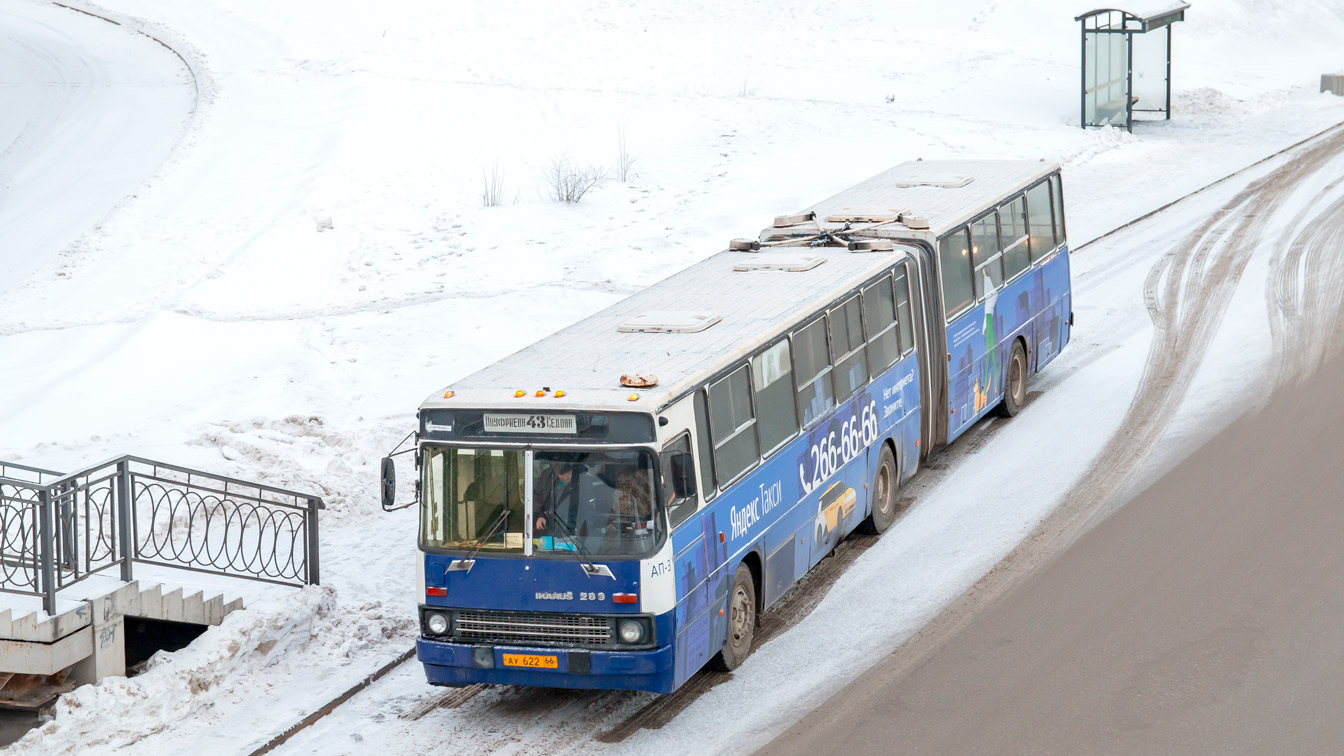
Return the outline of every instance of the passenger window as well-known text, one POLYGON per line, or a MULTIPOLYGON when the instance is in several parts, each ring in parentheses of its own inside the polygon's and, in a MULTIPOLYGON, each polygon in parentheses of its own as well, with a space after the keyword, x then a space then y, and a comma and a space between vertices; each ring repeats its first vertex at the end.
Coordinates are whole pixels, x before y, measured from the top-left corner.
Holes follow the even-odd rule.
POLYGON ((905 354, 914 348, 912 310, 910 299, 906 264, 897 267, 895 275, 895 295, 898 313, 898 327, 901 353, 905 354))
MULTIPOLYGON (((682 497, 676 496, 674 482, 679 471, 674 468, 673 459, 680 458, 695 467, 690 457, 691 449, 690 433, 683 433, 664 447, 662 456, 663 490, 668 503, 667 508, 670 526, 674 528, 697 511, 698 499, 693 491, 682 497)), ((694 469, 689 476, 694 480, 694 469)))
POLYGON ((863 311, 866 330, 870 366, 872 377, 879 375, 899 357, 900 351, 897 339, 895 303, 892 291, 892 280, 890 276, 886 276, 877 283, 863 289, 863 311))
POLYGON ((864 346, 860 298, 855 295, 830 311, 828 318, 831 327, 833 359, 836 368, 835 375, 837 401, 844 401, 869 380, 866 353, 864 346))
POLYGON ((1004 280, 1001 259, 1001 250, 998 232, 996 213, 992 213, 971 224, 972 242, 972 258, 975 269, 975 292, 977 300, 983 300, 990 292, 995 291, 1002 286, 1004 280))
POLYGON ((1029 220, 1030 252, 1032 262, 1040 260, 1054 250, 1057 245, 1057 239, 1054 233, 1049 182, 1043 181, 1028 190, 1026 194, 1027 209, 1029 220))
POLYGON ((803 427, 807 427, 835 406, 825 320, 822 316, 792 335, 792 347, 794 352, 796 379, 799 385, 798 396, 798 405, 803 427))
POLYGON ((1012 280, 1028 268, 1030 263, 1025 205, 1024 197, 1019 196, 1000 209, 1000 223, 1004 246, 1003 264, 1005 280, 1012 280))
POLYGON ((1056 241, 1058 245, 1066 244, 1066 229, 1064 207, 1062 196, 1061 176, 1057 173, 1050 177, 1050 181, 1054 213, 1054 224, 1056 241))
POLYGON ((759 457, 753 412, 748 368, 744 365, 709 387, 709 413, 716 481, 720 488, 724 487, 757 461, 759 457))
POLYGON ((751 364, 758 430, 762 449, 766 454, 774 450, 798 431, 798 425, 789 344, 788 340, 783 340, 751 359, 751 364))
POLYGON ((714 483, 713 450, 710 433, 707 408, 706 391, 700 390, 695 393, 694 404, 696 423, 697 453, 700 478, 700 489, 702 498, 708 501, 714 498, 716 494, 714 483))
POLYGON ((942 291, 946 318, 950 319, 973 303, 972 269, 969 258, 969 240, 965 229, 961 229, 942 238, 939 243, 939 256, 942 291))

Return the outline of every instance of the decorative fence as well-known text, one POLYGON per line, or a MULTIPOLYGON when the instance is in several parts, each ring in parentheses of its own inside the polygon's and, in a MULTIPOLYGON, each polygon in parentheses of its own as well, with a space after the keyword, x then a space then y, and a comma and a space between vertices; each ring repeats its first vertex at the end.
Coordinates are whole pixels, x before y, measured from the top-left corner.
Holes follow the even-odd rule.
POLYGON ((56 592, 95 574, 118 569, 121 580, 131 581, 136 562, 287 585, 299 586, 319 583, 318 510, 325 508, 319 497, 206 473, 126 455, 70 475, 0 461, 0 591, 43 597, 45 611, 54 612, 56 592))

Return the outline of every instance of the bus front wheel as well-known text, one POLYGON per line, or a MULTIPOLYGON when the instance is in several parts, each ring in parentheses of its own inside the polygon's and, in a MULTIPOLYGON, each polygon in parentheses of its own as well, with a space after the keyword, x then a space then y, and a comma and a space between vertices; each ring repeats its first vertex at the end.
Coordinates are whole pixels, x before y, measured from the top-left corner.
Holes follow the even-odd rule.
POLYGON ((897 479, 895 459, 890 446, 883 443, 871 488, 871 515, 860 525, 863 531, 870 534, 879 534, 887 530, 895 521, 897 514, 896 497, 897 479))
POLYGON ((1021 341, 1014 341, 1008 364, 1006 385, 1004 397, 998 408, 998 414, 1004 417, 1012 417, 1019 413, 1025 403, 1026 397, 1027 369, 1027 356, 1021 341))
POLYGON ((756 623, 756 589, 750 570, 746 564, 739 564, 735 572, 729 598, 727 639, 721 650, 711 662, 712 666, 720 671, 732 671, 741 665, 750 652, 756 623))

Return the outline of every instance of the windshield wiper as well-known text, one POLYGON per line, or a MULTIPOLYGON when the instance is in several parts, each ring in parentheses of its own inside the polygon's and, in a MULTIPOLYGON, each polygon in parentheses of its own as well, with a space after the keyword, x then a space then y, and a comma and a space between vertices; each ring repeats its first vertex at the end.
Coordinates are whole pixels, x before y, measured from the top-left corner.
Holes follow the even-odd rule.
POLYGON ((476 541, 471 552, 465 558, 453 561, 448 568, 450 571, 458 570, 471 571, 476 556, 486 543, 506 520, 511 511, 506 507, 495 520, 488 531, 476 541))
POLYGON ((593 560, 592 555, 580 541, 569 525, 556 513, 553 518, 554 522, 562 528, 566 539, 576 549, 575 558, 579 560, 586 575, 590 578, 595 575, 604 575, 616 579, 607 565, 596 565, 593 560))

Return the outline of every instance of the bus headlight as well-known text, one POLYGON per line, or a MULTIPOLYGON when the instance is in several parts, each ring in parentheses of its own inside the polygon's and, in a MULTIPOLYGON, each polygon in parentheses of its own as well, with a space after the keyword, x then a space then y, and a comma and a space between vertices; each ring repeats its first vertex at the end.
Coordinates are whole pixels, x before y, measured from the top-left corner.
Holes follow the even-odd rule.
POLYGON ((641 623, 634 620, 625 620, 619 624, 619 635, 622 642, 629 644, 639 643, 642 639, 644 631, 641 623))
POLYGON ((429 632, 434 635, 443 635, 447 633, 448 629, 448 618, 443 614, 435 612, 431 612, 426 615, 425 625, 429 632))

